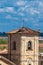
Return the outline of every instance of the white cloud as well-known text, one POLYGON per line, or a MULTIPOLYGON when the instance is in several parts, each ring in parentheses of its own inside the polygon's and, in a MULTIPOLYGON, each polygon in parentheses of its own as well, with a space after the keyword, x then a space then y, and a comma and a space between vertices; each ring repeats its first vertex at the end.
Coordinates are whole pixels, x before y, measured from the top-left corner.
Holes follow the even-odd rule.
POLYGON ((5 12, 4 9, 5 8, 0 8, 0 12, 5 12))
POLYGON ((17 13, 14 8, 15 7, 6 7, 4 8, 0 8, 0 13, 3 12, 15 13, 16 14, 17 13))
POLYGON ((39 6, 43 7, 43 2, 39 1, 39 6))
POLYGON ((25 11, 25 7, 20 7, 18 10, 18 12, 23 11, 25 11))
POLYGON ((30 16, 32 13, 32 15, 36 14, 40 14, 39 8, 38 10, 36 6, 36 10, 32 5, 35 5, 37 2, 39 7, 39 3, 38 2, 40 1, 30 1, 32 2, 26 1, 19 1, 21 0, 17 1, 17 3, 16 4, 20 6, 18 10, 18 12, 24 12, 24 11, 29 14, 30 12, 30 16), (20 4, 17 4, 18 3, 20 4), (21 6, 21 4, 22 4, 22 5, 21 6), (23 5, 25 6, 22 6, 23 5))
POLYGON ((22 16, 26 15, 24 13, 20 12, 19 11, 18 15, 22 16))
POLYGON ((26 1, 20 0, 18 1, 17 1, 15 5, 22 6, 23 6, 28 2, 26 1))
POLYGON ((7 15, 5 18, 7 19, 18 20, 19 18, 11 16, 12 15, 7 15))
MULTIPOLYGON (((38 17, 40 18, 40 17, 42 17, 43 14, 42 13, 43 12, 43 2, 39 1, 39 0, 35 0, 35 1, 18 0, 13 4, 16 5, 18 8, 17 11, 15 11, 14 7, 5 7, 5 8, 0 8, 0 12, 9 12, 9 13, 16 13, 17 15, 19 15, 19 16, 24 16, 26 15, 30 17, 30 19, 33 18, 33 16, 35 16, 36 14, 39 15, 37 16, 37 20, 34 19, 34 20, 31 20, 34 23, 34 25, 37 25, 38 26, 38 22, 37 21, 38 21, 38 17), (26 12, 24 13, 24 12, 26 12), (30 16, 31 16, 31 17, 30 16), (33 21, 34 21, 34 22, 33 21)), ((15 18, 10 15, 8 15, 6 16, 7 19, 14 19, 14 20, 18 20, 18 18, 15 17, 15 18)), ((25 19, 27 21, 28 19, 25 19)))
POLYGON ((40 11, 36 10, 38 9, 30 8, 30 12, 32 15, 36 14, 40 14, 40 11))
POLYGON ((14 10, 14 7, 6 7, 5 10, 7 12, 12 12, 13 14, 14 10))
POLYGON ((7 15, 6 18, 7 19, 12 19, 12 16, 11 15, 7 15))

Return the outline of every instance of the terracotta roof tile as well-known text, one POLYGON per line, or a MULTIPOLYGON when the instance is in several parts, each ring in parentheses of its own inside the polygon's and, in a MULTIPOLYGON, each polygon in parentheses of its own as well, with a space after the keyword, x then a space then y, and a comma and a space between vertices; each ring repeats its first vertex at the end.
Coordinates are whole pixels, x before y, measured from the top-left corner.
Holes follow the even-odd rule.
POLYGON ((17 29, 12 31, 7 33, 7 34, 18 33, 25 33, 34 34, 38 34, 40 32, 32 30, 29 28, 21 27, 23 28, 17 29))

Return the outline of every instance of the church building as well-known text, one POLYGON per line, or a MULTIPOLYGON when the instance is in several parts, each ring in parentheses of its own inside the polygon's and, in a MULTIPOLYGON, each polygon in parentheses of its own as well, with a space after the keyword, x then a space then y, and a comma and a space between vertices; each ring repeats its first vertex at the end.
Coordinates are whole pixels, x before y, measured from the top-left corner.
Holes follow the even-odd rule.
POLYGON ((23 28, 17 29, 7 33, 8 35, 8 43, 9 41, 8 47, 9 59, 17 65, 39 65, 39 40, 38 42, 39 38, 39 34, 41 34, 37 31, 32 30, 29 28, 21 27, 23 28))

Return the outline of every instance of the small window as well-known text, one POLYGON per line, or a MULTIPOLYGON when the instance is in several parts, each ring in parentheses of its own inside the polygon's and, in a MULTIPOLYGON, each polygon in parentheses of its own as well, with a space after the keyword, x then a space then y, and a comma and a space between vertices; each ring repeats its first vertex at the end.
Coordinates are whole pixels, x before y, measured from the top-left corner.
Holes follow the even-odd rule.
POLYGON ((13 46, 13 50, 16 50, 16 42, 14 40, 13 46))
POLYGON ((31 49, 32 49, 32 45, 31 41, 28 41, 28 47, 27 45, 28 50, 31 49))

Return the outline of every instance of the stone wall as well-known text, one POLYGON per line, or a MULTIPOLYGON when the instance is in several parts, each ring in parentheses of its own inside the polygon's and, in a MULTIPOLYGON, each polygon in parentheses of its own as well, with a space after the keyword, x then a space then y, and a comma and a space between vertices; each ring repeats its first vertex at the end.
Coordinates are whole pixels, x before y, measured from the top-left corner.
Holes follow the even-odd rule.
POLYGON ((27 64, 31 62, 32 65, 38 65, 38 58, 39 50, 39 46, 38 37, 36 36, 31 35, 27 34, 10 34, 9 37, 9 46, 8 44, 9 48, 9 54, 10 54, 9 58, 18 65, 29 65, 27 64), (28 41, 32 41, 32 49, 31 50, 27 50, 27 43, 28 41), (13 42, 16 41, 16 50, 13 50, 13 42))

